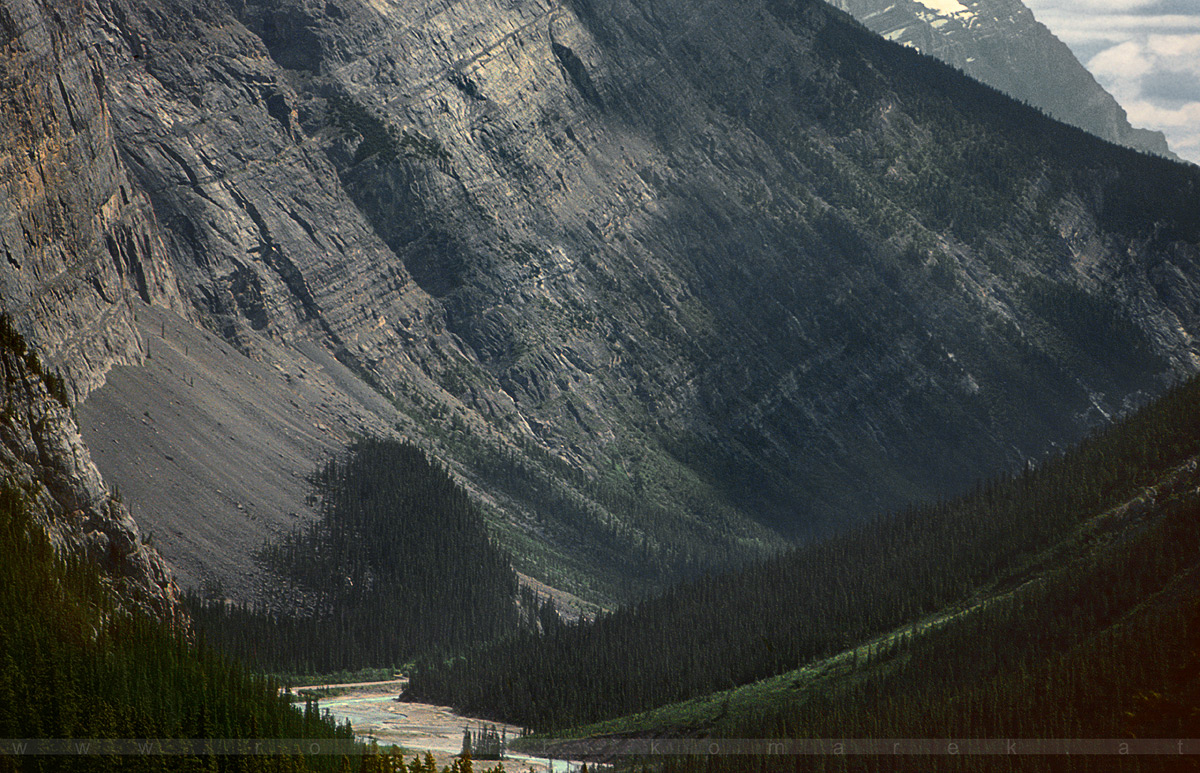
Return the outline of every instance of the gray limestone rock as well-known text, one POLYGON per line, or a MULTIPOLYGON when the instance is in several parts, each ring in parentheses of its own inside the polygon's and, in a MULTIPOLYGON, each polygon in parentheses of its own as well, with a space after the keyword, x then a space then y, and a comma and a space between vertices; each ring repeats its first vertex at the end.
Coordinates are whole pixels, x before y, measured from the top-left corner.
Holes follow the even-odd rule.
POLYGON ((137 447, 105 447, 105 470, 163 527, 193 583, 211 566, 243 599, 255 595, 254 548, 287 523, 313 463, 358 431, 396 432, 443 460, 484 506, 524 572, 597 598, 707 567, 731 564, 919 498, 945 496, 988 474, 1019 468, 1196 370, 1200 262, 1192 171, 1095 142, 865 33, 828 6, 804 0, 667 1, 393 0, 87 0, 78 15, 60 18, 33 0, 2 0, 22 69, 43 61, 26 109, 3 114, 20 152, 5 157, 5 303, 38 346, 71 363, 81 395, 100 383, 109 365, 144 357, 146 319, 194 321, 238 348, 209 347, 200 363, 182 333, 152 368, 129 367, 82 406, 90 441, 151 436, 158 427, 204 426, 193 445, 176 438, 147 474, 137 447), (74 107, 55 85, 58 71, 78 80, 74 107), (228 423, 265 414, 262 431, 228 431, 228 423), (158 482, 175 474, 187 484, 167 498, 158 482), (268 447, 274 458, 260 470, 244 462, 268 447), (302 390, 290 386, 305 371, 322 374, 302 390), (161 409, 176 416, 160 425, 143 414, 161 409), (1148 212, 1129 189, 1165 205, 1148 212), (255 495, 280 509, 259 517, 255 495))
POLYGON ((133 302, 138 300, 180 310, 184 309, 158 225, 146 193, 130 179, 114 139, 109 102, 109 78, 94 43, 96 27, 82 5, 26 0, 4 2, 0 33, 5 42, 5 97, 0 106, 0 195, 4 207, 0 226, 0 293, 6 311, 54 367, 62 369, 80 399, 100 384, 112 364, 139 362, 143 352, 133 325, 133 302))

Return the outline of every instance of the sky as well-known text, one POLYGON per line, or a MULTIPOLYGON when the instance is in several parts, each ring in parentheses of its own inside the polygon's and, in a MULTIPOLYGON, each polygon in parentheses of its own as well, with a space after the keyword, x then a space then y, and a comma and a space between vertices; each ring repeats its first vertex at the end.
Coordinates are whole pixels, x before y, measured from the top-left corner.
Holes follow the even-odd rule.
POLYGON ((1170 146, 1177 154, 1200 165, 1200 0, 1023 0, 1037 18, 1074 51, 1078 58, 1120 103, 1134 126, 1164 131, 1170 146))

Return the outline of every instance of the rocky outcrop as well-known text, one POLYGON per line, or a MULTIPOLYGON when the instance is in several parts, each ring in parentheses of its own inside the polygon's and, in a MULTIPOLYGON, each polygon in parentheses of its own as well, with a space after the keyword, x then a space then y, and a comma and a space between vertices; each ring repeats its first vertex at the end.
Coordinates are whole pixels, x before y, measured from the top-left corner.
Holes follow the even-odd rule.
POLYGON ((1108 140, 1134 149, 1178 159, 1169 148, 1162 132, 1132 127, 1125 111, 1075 57, 1068 47, 1040 22, 1020 0, 828 0, 836 7, 849 13, 868 28, 893 41, 907 45, 950 64, 977 79, 1042 110, 1053 117, 1108 140))
POLYGON ((3 40, 3 99, 0 103, 0 181, 4 215, 0 220, 0 297, 3 301, 0 401, 0 466, 7 483, 22 489, 59 552, 94 561, 112 585, 121 604, 173 621, 178 615, 175 585, 162 558, 141 540, 137 526, 124 505, 108 491, 75 425, 70 404, 100 386, 112 365, 140 363, 145 351, 134 324, 135 306, 144 302, 184 311, 160 230, 146 194, 129 178, 115 142, 110 119, 105 69, 92 45, 92 31, 78 5, 17 0, 0 7, 0 34, 3 40))
POLYGON ((28 349, 5 315, 0 322, 0 470, 5 484, 20 489, 28 499, 30 510, 60 554, 97 565, 122 608, 142 611, 167 621, 183 622, 178 606, 178 590, 162 557, 142 540, 138 527, 118 496, 109 491, 96 468, 74 422, 63 383, 46 379, 37 355, 28 349))
POLYGON ((353 363, 377 363, 376 371, 405 371, 420 379, 455 359, 456 342, 439 331, 438 313, 341 188, 333 166, 317 144, 301 129, 297 94, 260 39, 251 34, 221 2, 138 3, 112 1, 94 7, 92 25, 105 32, 97 47, 109 75, 108 101, 121 151, 165 226, 172 262, 193 312, 208 326, 253 355, 259 336, 292 343, 307 339, 319 341, 353 363))

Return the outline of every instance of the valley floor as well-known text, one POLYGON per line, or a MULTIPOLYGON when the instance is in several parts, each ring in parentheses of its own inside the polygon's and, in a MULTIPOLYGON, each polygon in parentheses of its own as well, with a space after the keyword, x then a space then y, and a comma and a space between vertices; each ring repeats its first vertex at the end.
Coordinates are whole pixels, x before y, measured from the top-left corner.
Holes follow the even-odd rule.
MULTIPOLYGON (((448 707, 422 703, 395 701, 396 696, 407 682, 400 680, 391 682, 336 684, 299 688, 304 690, 325 689, 339 694, 320 701, 321 712, 328 710, 340 722, 348 719, 353 725, 356 736, 364 740, 375 739, 381 746, 398 745, 404 747, 406 759, 416 753, 423 757, 427 751, 432 754, 439 768, 450 765, 462 749, 463 728, 493 727, 505 730, 510 739, 520 735, 520 727, 460 716, 448 707)), ((501 762, 505 771, 560 771, 577 770, 578 764, 559 760, 551 761, 513 753, 501 762)), ((497 764, 493 761, 476 761, 476 770, 492 770, 497 764)))

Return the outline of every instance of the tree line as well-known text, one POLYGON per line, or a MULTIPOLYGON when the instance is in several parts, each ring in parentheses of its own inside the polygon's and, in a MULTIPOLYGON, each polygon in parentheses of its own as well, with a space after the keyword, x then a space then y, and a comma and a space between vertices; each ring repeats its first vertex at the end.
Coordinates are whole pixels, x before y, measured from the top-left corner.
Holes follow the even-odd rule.
POLYGON ((194 593, 187 597, 187 607, 201 636, 254 668, 277 673, 317 673, 400 665, 416 655, 500 638, 534 622, 540 605, 531 591, 521 592, 508 555, 492 542, 479 509, 443 468, 428 459, 421 450, 397 441, 368 439, 355 442, 346 454, 329 462, 312 479, 321 503, 320 519, 265 547, 260 558, 277 574, 285 588, 280 598, 302 597, 311 600, 308 612, 298 612, 280 602, 275 608, 232 603, 194 593))
MULTIPOLYGON (((987 483, 960 499, 909 509, 742 570, 687 582, 653 599, 586 622, 538 632, 525 632, 468 649, 460 659, 422 659, 410 682, 410 696, 546 730, 637 712, 783 673, 968 599, 1001 574, 1036 556, 1086 519, 1126 501, 1165 472, 1200 453, 1200 383, 1192 381, 1173 389, 1159 401, 1039 468, 987 483)), ((1081 590, 1102 593, 1103 587, 1087 586, 1081 590)))
MULTIPOLYGON (((638 731, 672 735, 686 730, 716 737, 798 739, 1012 739, 1015 750, 1046 739, 1108 739, 1108 755, 1043 757, 945 756, 839 758, 815 756, 804 758, 804 770, 837 771, 866 767, 873 770, 1113 770, 1123 742, 1192 738, 1196 727, 1200 685, 1200 602, 1194 590, 1200 571, 1200 498, 1193 469, 1182 487, 1157 493, 1155 503, 1111 515, 1116 522, 1069 536, 1065 550, 1051 550, 1032 580, 938 626, 910 630, 879 641, 826 677, 784 676, 765 697, 736 691, 711 698, 707 715, 689 728, 638 724, 638 731)), ((678 771, 794 770, 797 759, 779 757, 675 759, 665 768, 678 771)), ((1195 770, 1198 763, 1172 743, 1158 743, 1160 754, 1127 762, 1139 770, 1195 770)))
MULTIPOLYGON (((29 515, 29 495, 6 480, 0 487, 0 625, 0 737, 15 739, 101 739, 308 739, 353 742, 352 730, 312 711, 300 713, 279 695, 279 683, 253 675, 246 667, 191 640, 185 629, 173 629, 159 620, 119 611, 95 566, 82 559, 57 555, 45 534, 29 515)), ((0 758, 0 767, 32 771, 178 770, 299 771, 338 770, 339 759, 297 756, 234 757, 200 752, 190 757, 42 757, 0 758)))

